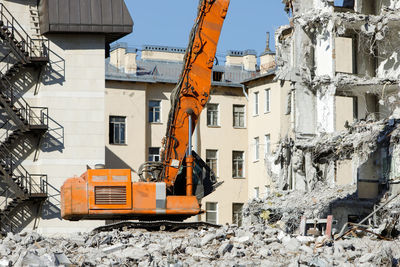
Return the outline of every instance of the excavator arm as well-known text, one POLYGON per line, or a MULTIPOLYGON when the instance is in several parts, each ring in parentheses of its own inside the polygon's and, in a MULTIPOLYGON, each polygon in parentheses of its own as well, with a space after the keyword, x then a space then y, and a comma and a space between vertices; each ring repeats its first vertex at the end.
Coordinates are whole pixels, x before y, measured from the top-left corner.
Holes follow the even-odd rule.
POLYGON ((187 51, 185 57, 183 70, 179 82, 171 94, 171 107, 164 144, 164 149, 162 157, 162 168, 161 176, 168 187, 172 187, 176 180, 178 172, 183 163, 187 151, 191 133, 189 131, 194 128, 198 121, 201 112, 207 103, 210 95, 212 70, 213 66, 218 42, 225 17, 226 17, 230 0, 201 0, 199 4, 198 13, 194 26, 191 32, 187 51))

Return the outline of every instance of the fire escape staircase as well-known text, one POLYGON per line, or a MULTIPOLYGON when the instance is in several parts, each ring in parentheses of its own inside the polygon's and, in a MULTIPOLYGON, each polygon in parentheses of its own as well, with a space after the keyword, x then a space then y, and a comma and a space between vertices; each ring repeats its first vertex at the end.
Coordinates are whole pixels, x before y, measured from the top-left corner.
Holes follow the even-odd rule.
POLYGON ((14 231, 15 225, 23 223, 24 218, 18 211, 29 203, 42 204, 47 197, 47 176, 40 174, 31 174, 23 168, 20 164, 27 155, 21 155, 15 151, 28 139, 36 138, 38 146, 42 137, 48 129, 48 109, 44 107, 32 107, 26 102, 15 88, 13 80, 29 69, 34 68, 42 70, 49 61, 48 47, 50 43, 45 39, 32 39, 4 5, 0 3, 0 39, 2 51, 6 51, 0 62, 0 105, 2 113, 6 121, 3 125, 9 125, 8 129, 1 129, 5 132, 4 140, 0 144, 0 181, 2 190, 0 194, 0 231, 14 231))

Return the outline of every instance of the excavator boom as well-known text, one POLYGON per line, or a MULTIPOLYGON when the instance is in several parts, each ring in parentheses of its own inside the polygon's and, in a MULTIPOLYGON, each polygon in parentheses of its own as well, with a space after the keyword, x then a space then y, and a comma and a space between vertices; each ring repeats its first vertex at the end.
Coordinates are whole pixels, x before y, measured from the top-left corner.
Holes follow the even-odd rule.
POLYGON ((192 130, 197 123, 201 112, 207 103, 210 95, 211 87, 211 76, 218 42, 225 17, 226 17, 230 0, 202 0, 199 6, 198 15, 194 26, 191 32, 187 51, 185 57, 185 63, 180 80, 171 95, 171 107, 165 140, 166 140, 164 153, 162 157, 164 170, 161 174, 167 186, 173 186, 182 163, 187 151, 190 137, 189 132, 189 117, 191 117, 192 124, 190 127, 192 130))

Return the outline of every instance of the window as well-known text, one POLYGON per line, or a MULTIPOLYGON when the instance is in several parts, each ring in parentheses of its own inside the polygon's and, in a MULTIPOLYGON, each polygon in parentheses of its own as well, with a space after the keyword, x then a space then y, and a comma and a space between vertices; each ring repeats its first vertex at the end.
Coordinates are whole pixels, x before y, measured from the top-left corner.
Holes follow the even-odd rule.
POLYGON ((254 140, 254 159, 255 161, 259 160, 259 137, 255 137, 254 140))
POLYGON ((233 168, 232 173, 233 178, 243 178, 244 176, 244 152, 242 151, 233 151, 232 155, 233 159, 232 166, 233 164, 233 168))
POLYGON ((266 113, 270 112, 270 89, 266 89, 265 92, 265 108, 264 112, 266 113))
POLYGON ((242 225, 242 219, 243 215, 242 213, 243 207, 243 203, 233 203, 232 208, 232 223, 237 225, 240 226, 242 225))
POLYGON ((222 81, 224 72, 214 71, 213 72, 213 81, 220 81, 218 82, 222 81))
POLYGON ((206 222, 210 223, 217 224, 217 206, 218 206, 216 202, 206 202, 206 222))
POLYGON ((149 122, 154 122, 158 123, 161 122, 160 116, 161 110, 161 101, 157 100, 150 100, 149 103, 149 122))
POLYGON ((233 125, 234 127, 238 127, 242 128, 245 127, 245 106, 243 105, 233 105, 233 125))
POLYGON ((270 148, 270 135, 268 134, 266 135, 265 136, 265 143, 264 152, 265 156, 269 155, 271 153, 270 148))
POLYGON ((216 150, 206 150, 206 162, 210 168, 214 173, 216 176, 218 173, 217 162, 218 162, 217 158, 218 151, 216 150))
POLYGON ((155 162, 161 161, 160 160, 160 148, 158 147, 150 147, 149 150, 148 161, 155 162))
POLYGON ((254 190, 254 198, 259 198, 259 187, 255 187, 254 190))
POLYGON ((255 92, 254 95, 254 111, 253 115, 258 115, 259 113, 259 92, 255 92))
POLYGON ((219 105, 217 104, 208 104, 207 107, 207 125, 210 126, 217 126, 219 125, 218 118, 218 109, 219 105))
POLYGON ((112 144, 126 144, 126 139, 125 137, 126 135, 125 131, 126 127, 126 117, 118 116, 110 116, 109 119, 109 143, 112 144))

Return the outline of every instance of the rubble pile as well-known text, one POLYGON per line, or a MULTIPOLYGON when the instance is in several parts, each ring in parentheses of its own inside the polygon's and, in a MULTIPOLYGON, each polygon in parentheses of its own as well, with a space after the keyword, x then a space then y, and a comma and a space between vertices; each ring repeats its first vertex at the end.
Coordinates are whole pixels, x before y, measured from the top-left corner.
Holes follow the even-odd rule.
POLYGON ((256 223, 262 223, 282 230, 289 233, 293 233, 299 227, 301 216, 305 216, 308 218, 325 218, 331 213, 331 203, 338 200, 345 200, 356 199, 356 186, 352 185, 342 186, 338 186, 334 188, 328 188, 320 182, 319 182, 313 191, 308 192, 298 191, 275 191, 263 199, 254 199, 245 206, 243 211, 244 215, 244 224, 249 225, 256 223))
POLYGON ((372 152, 376 151, 378 146, 382 143, 388 141, 391 143, 398 141, 399 128, 396 120, 385 120, 375 121, 373 117, 366 120, 362 120, 346 125, 347 130, 328 134, 323 134, 313 140, 301 141, 297 142, 295 145, 303 150, 312 150, 313 158, 315 162, 327 156, 329 160, 334 160, 351 158, 353 154, 357 154, 358 157, 367 158, 372 152))
POLYGON ((396 237, 400 236, 400 203, 398 196, 394 198, 398 201, 392 201, 386 206, 382 210, 378 211, 374 217, 373 217, 371 222, 372 226, 370 230, 379 235, 388 238, 396 237))
POLYGON ((63 236, 45 237, 33 232, 18 234, 8 234, 6 238, 0 239, 0 266, 151 266, 275 266, 392 266, 400 256, 400 246, 394 246, 392 242, 371 239, 371 237, 355 238, 333 241, 324 237, 299 236, 286 234, 282 231, 265 224, 257 224, 240 227, 227 225, 217 229, 213 228, 197 230, 180 230, 176 232, 148 232, 144 230, 136 229, 115 230, 108 232, 76 234, 71 234, 63 236))
POLYGON ((334 186, 334 170, 336 162, 343 160, 352 160, 360 170, 362 164, 373 158, 379 156, 379 148, 387 148, 388 153, 387 157, 398 154, 400 135, 400 121, 397 116, 387 119, 377 120, 372 112, 365 120, 361 120, 351 123, 346 123, 345 130, 329 133, 323 133, 311 139, 300 139, 294 140, 290 138, 285 138, 281 140, 278 147, 272 156, 266 159, 265 163, 266 169, 273 182, 273 186, 280 190, 288 189, 290 176, 297 174, 299 179, 303 179, 305 184, 303 188, 296 187, 307 192, 313 190, 318 182, 322 182, 329 186, 334 186), (295 174, 291 173, 293 170, 295 174))

